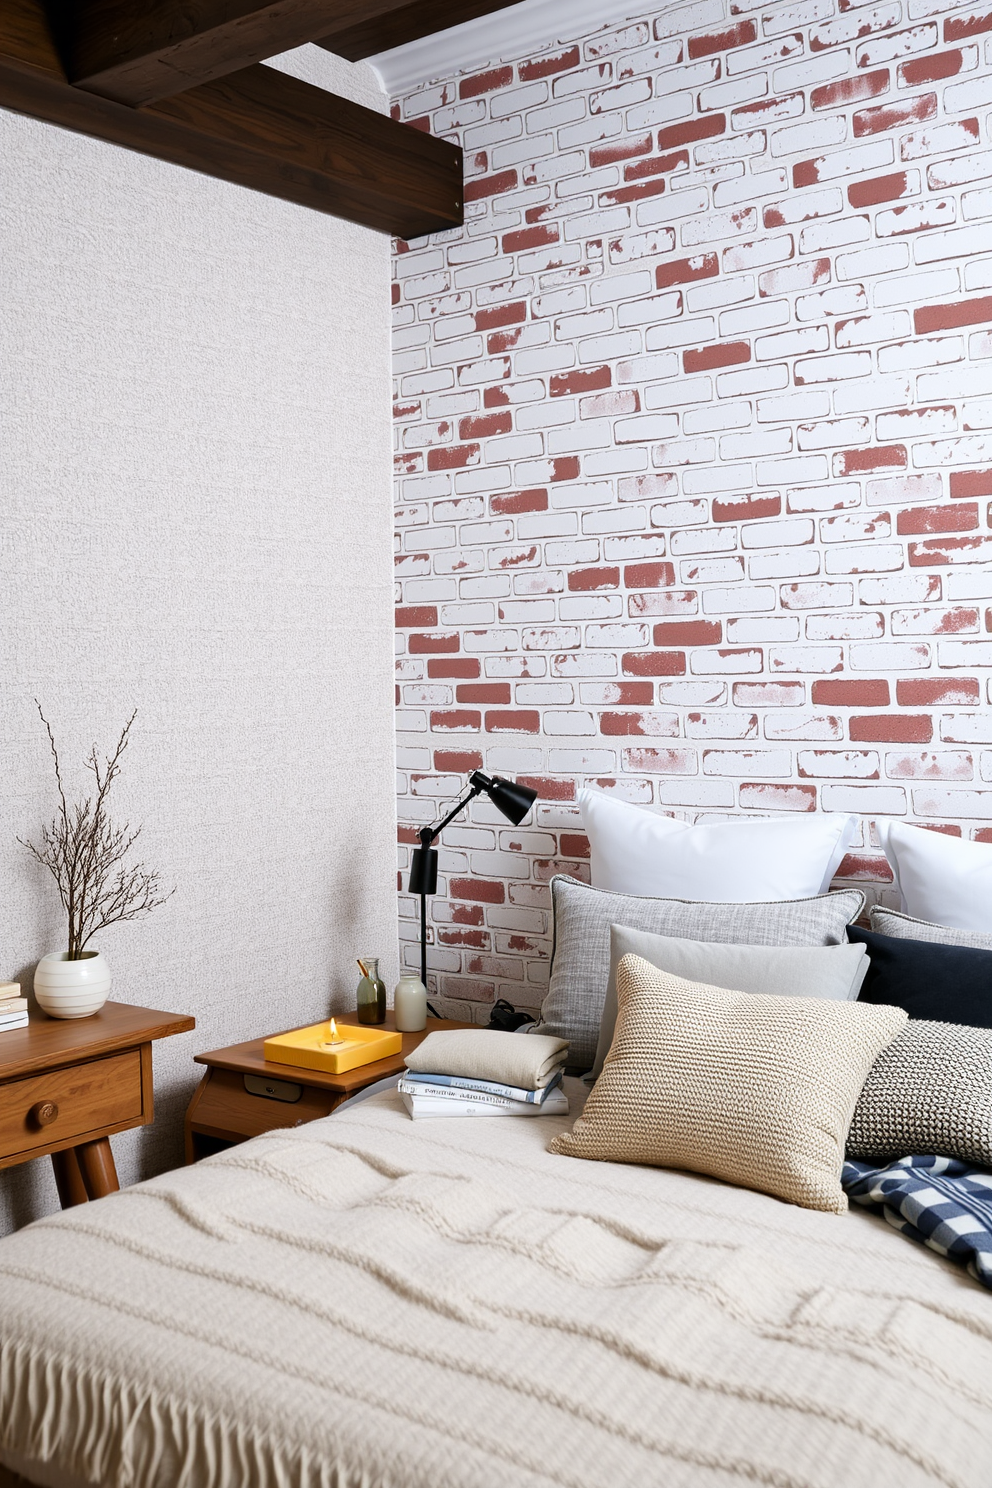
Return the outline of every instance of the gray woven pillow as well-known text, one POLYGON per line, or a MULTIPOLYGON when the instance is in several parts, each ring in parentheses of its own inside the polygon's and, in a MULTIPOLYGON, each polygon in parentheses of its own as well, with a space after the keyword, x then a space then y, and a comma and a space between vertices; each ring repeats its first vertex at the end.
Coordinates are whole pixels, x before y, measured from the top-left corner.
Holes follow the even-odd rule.
POLYGON ((992 1030, 914 1019, 878 1057, 869 1074, 856 1107, 847 1142, 847 1156, 864 1161, 886 1160, 911 1154, 933 1154, 969 1161, 985 1167, 992 1167, 992 1030))
POLYGON ((600 890, 559 874, 551 882, 554 913, 554 942, 549 989, 534 1031, 569 1039, 568 1066, 576 1070, 588 1070, 594 1062, 610 970, 610 926, 616 924, 667 936, 733 944, 793 946, 837 945, 846 942, 845 927, 860 915, 865 897, 856 889, 796 900, 749 903, 698 902, 640 897, 600 890))
POLYGON ((974 931, 945 926, 912 917, 904 913, 875 905, 870 912, 871 929, 876 933, 902 939, 912 939, 932 943, 970 948, 992 950, 992 933, 974 931))

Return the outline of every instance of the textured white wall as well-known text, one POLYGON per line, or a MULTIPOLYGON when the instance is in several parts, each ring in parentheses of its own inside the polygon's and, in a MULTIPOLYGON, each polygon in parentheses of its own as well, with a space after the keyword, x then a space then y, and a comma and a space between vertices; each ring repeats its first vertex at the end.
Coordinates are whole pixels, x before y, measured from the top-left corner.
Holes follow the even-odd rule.
MULTIPOLYGON (((14 840, 34 833, 53 810, 53 779, 32 697, 39 697, 56 730, 73 786, 84 783, 80 762, 93 740, 109 747, 133 706, 139 710, 117 806, 144 824, 143 853, 178 889, 165 909, 100 937, 120 1000, 195 1014, 197 1031, 156 1046, 156 1126, 114 1139, 122 1182, 181 1161, 181 1117, 199 1072, 192 1053, 347 1009, 354 994, 356 953, 381 954, 387 981, 396 975, 389 462, 388 239, 379 234, 11 114, 0 113, 4 184, 0 223, 0 761, 0 976, 29 981, 38 956, 63 945, 56 891, 14 840)), ((0 1230, 17 1226, 58 1205, 48 1159, 0 1174, 0 1230)), ((383 106, 371 73, 306 47, 279 65, 373 107, 383 106)))

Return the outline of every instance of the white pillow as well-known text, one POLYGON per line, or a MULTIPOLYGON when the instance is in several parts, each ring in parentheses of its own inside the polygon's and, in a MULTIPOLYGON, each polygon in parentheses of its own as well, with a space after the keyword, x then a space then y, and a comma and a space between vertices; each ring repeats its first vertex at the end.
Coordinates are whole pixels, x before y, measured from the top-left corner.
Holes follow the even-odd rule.
POLYGON ((596 888, 635 895, 730 903, 778 900, 814 896, 826 891, 858 827, 855 816, 820 814, 779 819, 755 818, 693 826, 611 798, 600 792, 581 790, 577 795, 583 823, 591 845, 592 884, 596 888))
POLYGON ((879 837, 902 897, 902 909, 911 916, 946 926, 986 933, 992 931, 992 845, 966 841, 929 830, 894 821, 878 823, 879 837))

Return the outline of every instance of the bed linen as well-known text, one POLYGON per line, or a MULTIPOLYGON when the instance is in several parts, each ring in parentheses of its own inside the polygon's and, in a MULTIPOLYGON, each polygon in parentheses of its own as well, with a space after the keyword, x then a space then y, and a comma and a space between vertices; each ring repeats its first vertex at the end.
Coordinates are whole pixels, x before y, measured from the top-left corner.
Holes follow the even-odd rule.
POLYGON ((297 1129, 268 1134, 227 1153, 38 1223, 0 1242, 0 1461, 47 1488, 698 1488, 766 1484, 773 1488, 987 1488, 992 1478, 992 1297, 960 1270, 859 1211, 827 1215, 684 1173, 552 1156, 545 1149, 582 1105, 582 1085, 568 1080, 572 1115, 531 1121, 411 1122, 393 1091, 297 1129))
POLYGON ((844 1163, 842 1182, 852 1201, 874 1210, 900 1233, 964 1264, 978 1282, 992 1291, 992 1173, 959 1160, 935 1155, 910 1155, 881 1167, 854 1161, 844 1163))

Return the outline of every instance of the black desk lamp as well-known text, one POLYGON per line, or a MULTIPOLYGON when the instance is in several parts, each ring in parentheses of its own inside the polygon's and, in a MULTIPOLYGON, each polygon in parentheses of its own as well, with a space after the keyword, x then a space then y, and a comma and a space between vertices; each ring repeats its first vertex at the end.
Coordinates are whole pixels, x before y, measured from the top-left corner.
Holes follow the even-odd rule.
POLYGON ((474 798, 485 793, 502 814, 515 826, 521 823, 536 799, 537 792, 523 785, 498 777, 489 777, 476 770, 470 777, 470 790, 437 825, 422 827, 419 832, 421 846, 413 851, 410 871, 409 892, 420 895, 421 946, 421 980, 427 988, 427 942, 426 897, 437 892, 438 852, 432 845, 446 826, 467 807, 474 798))

